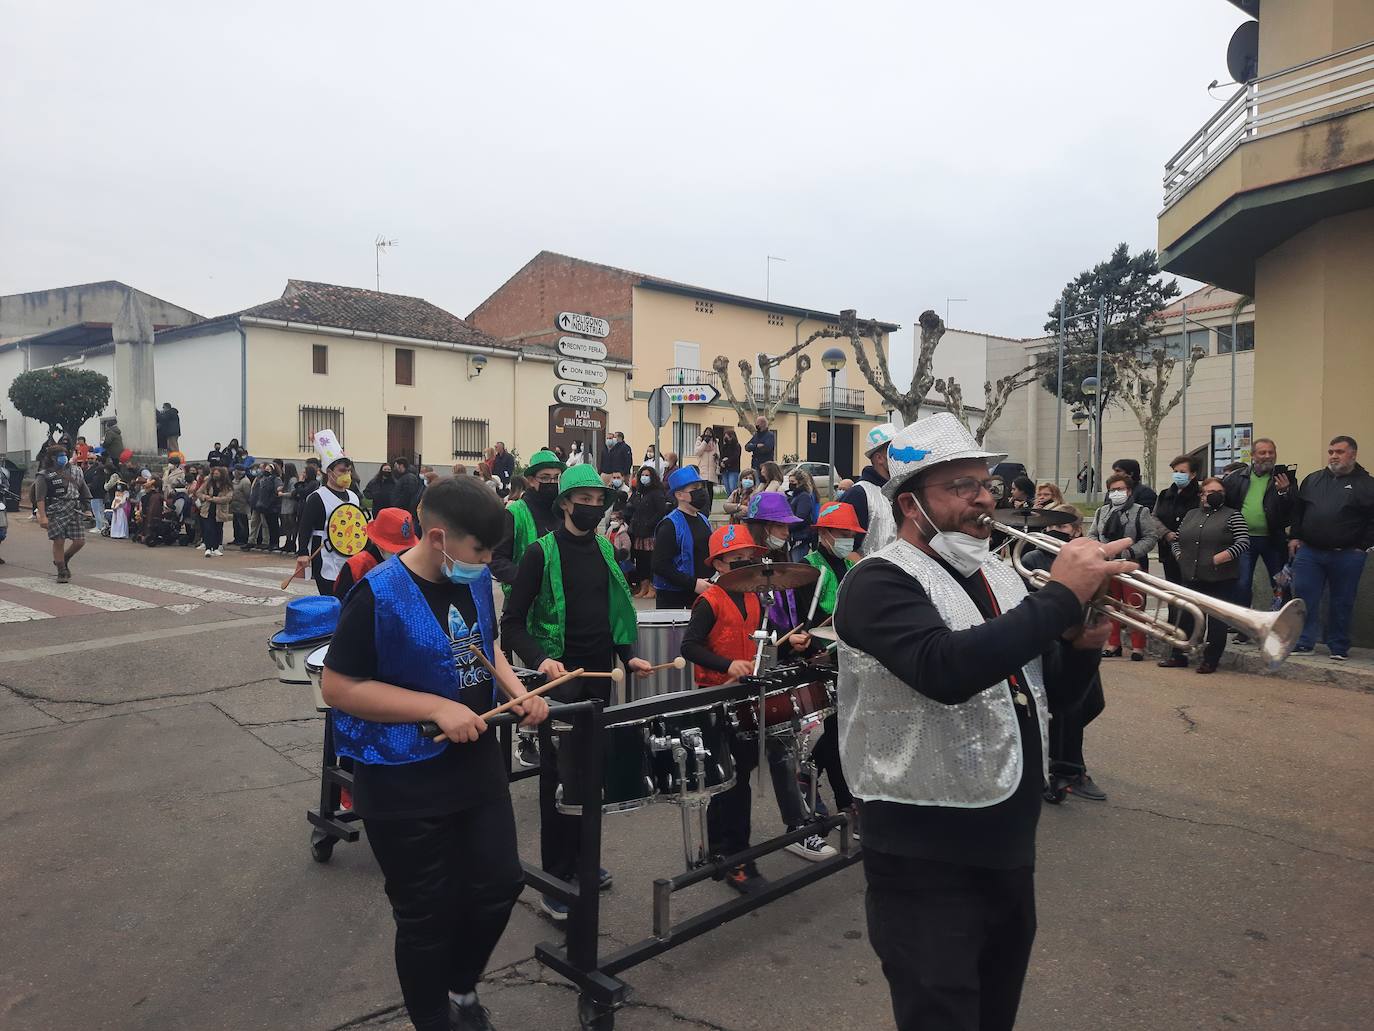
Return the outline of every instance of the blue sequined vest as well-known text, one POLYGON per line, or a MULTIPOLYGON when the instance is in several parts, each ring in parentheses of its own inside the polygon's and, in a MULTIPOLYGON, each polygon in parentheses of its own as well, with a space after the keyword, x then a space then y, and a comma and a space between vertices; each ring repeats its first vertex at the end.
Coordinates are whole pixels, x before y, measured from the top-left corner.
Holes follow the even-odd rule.
MULTIPOLYGON (((695 576, 695 559, 693 539, 687 515, 680 509, 676 509, 666 517, 674 526, 677 550, 674 562, 674 568, 678 573, 688 576, 695 576)), ((677 590, 681 589, 656 575, 652 579, 653 587, 657 590, 677 590)), ((695 517, 710 526, 709 522, 704 515, 698 513, 695 517)))
MULTIPOLYGON (((464 625, 452 626, 453 642, 435 619, 431 608, 401 561, 382 562, 366 576, 375 597, 374 636, 379 680, 412 690, 436 694, 459 701, 463 689, 489 683, 494 696, 496 685, 475 657, 465 652, 463 661, 455 661, 454 641, 465 648, 472 631, 464 625)), ((372 722, 334 709, 330 711, 337 753, 371 765, 401 765, 433 758, 442 753, 449 743, 435 743, 421 734, 414 723, 393 724, 372 722)), ((486 570, 470 587, 477 612, 482 651, 489 661, 494 661, 494 620, 491 574, 486 570)))

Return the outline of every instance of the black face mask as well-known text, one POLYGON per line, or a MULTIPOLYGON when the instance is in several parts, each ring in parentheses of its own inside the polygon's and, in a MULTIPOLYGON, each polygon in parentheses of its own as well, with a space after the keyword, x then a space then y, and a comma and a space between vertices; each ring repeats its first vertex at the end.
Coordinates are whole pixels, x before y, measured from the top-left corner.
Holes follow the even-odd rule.
POLYGON ((575 528, 585 533, 593 530, 600 524, 605 512, 604 507, 599 505, 573 504, 569 516, 572 523, 575 528))
POLYGON ((712 493, 710 489, 703 487, 693 489, 690 493, 690 504, 700 512, 708 512, 712 498, 712 493))
POLYGON ((549 483, 541 483, 537 485, 536 492, 537 496, 547 504, 551 504, 557 496, 559 492, 557 482, 549 483))
POLYGON ((727 563, 728 569, 732 571, 736 570, 755 564, 753 560, 746 559, 727 563))
POLYGON ((1213 508, 1221 507, 1224 501, 1224 495, 1218 492, 1212 492, 1204 495, 1203 500, 1206 507, 1213 508))

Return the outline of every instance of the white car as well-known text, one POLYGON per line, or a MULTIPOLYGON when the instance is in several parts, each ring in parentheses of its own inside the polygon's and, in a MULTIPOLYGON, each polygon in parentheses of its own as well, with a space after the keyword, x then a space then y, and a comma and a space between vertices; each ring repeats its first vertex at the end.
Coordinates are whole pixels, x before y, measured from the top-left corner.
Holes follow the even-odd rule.
POLYGON ((810 475, 815 484, 817 495, 823 499, 828 499, 830 492, 830 466, 823 462, 808 462, 795 463, 784 468, 784 488, 786 484, 786 477, 795 470, 803 470, 810 475))

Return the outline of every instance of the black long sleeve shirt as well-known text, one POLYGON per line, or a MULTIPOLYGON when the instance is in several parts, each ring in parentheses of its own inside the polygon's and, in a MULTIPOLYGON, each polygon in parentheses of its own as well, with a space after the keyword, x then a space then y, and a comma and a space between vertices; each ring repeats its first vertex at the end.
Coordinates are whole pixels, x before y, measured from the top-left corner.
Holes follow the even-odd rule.
MULTIPOLYGON (((502 539, 494 549, 490 567, 493 577, 498 583, 513 584, 516 580, 518 563, 513 559, 514 537, 514 517, 508 508, 505 515, 505 531, 502 539)), ((529 490, 522 497, 533 518, 537 538, 563 525, 562 513, 554 508, 551 500, 547 500, 535 490, 529 490)))
MULTIPOLYGON (((866 528, 870 521, 870 516, 867 492, 856 482, 841 498, 841 502, 849 504, 854 508, 858 523, 866 528)), ((865 467, 860 474, 860 480, 882 487, 886 481, 871 465, 865 467)), ((855 536, 855 549, 861 550, 866 534, 858 532, 855 536)))
POLYGON ((675 525, 666 516, 658 525, 655 531, 651 568, 653 574, 672 584, 675 589, 685 592, 695 592, 696 579, 709 579, 713 572, 708 560, 711 528, 703 520, 693 516, 687 516, 694 550, 692 574, 685 575, 677 571, 675 562, 678 551, 675 525))
POLYGON ((540 547, 526 548, 500 620, 501 637, 516 653, 527 667, 533 669, 550 657, 561 660, 566 656, 594 656, 616 654, 624 663, 635 657, 634 645, 613 645, 610 621, 610 573, 593 533, 579 536, 562 527, 554 531, 554 539, 558 545, 565 599, 564 655, 548 656, 528 631, 527 618, 541 587, 544 571, 544 552, 540 547))
POLYGON ((1358 463, 1350 474, 1339 476, 1331 472, 1329 468, 1318 470, 1305 477, 1299 489, 1292 525, 1291 536, 1314 548, 1330 550, 1357 547, 1367 549, 1374 546, 1374 478, 1358 463))
MULTIPOLYGON (((919 582, 889 561, 870 558, 850 571, 842 585, 834 623, 843 641, 873 656, 911 688, 944 705, 960 704, 1002 681, 1025 685, 1024 665, 1039 655, 1051 711, 1058 711, 1078 702, 1090 687, 1099 662, 1097 652, 1073 650, 1060 636, 1081 620, 1081 607, 1073 592, 1053 582, 1001 615, 982 574, 964 577, 942 562, 984 616, 985 623, 955 632, 945 622, 919 582)), ((1022 747, 1023 777, 1011 796, 999 804, 978 808, 920 806, 886 802, 864 802, 864 844, 878 851, 970 866, 1005 869, 1033 866, 1042 788, 1042 746, 1034 706, 1015 705, 1022 747)))
MULTIPOLYGON (((717 672, 727 672, 732 659, 721 656, 709 648, 708 639, 716 623, 715 610, 707 603, 698 603, 693 606, 681 646, 682 656, 689 662, 717 672)), ((745 596, 741 593, 727 592, 728 596, 742 616, 747 619, 745 596)), ((799 657, 789 646, 783 645, 779 650, 778 656, 779 662, 788 663, 799 657)), ((787 632, 793 627, 774 627, 777 633, 787 632)), ((813 643, 812 652, 822 650, 813 643)), ((764 625, 768 623, 765 606, 764 625)))

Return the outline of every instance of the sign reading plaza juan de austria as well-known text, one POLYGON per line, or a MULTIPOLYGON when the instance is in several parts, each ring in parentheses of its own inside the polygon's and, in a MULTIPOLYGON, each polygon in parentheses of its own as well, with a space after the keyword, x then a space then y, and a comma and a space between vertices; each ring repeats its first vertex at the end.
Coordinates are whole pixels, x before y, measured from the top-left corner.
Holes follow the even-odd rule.
POLYGON ((564 336, 557 341, 557 349, 560 354, 569 358, 585 361, 604 361, 607 356, 607 347, 601 340, 591 340, 580 337, 564 336))
POLYGON ((574 333, 589 337, 604 338, 609 335, 611 329, 609 321, 593 316, 570 312, 560 312, 556 318, 555 327, 563 332, 574 333))

